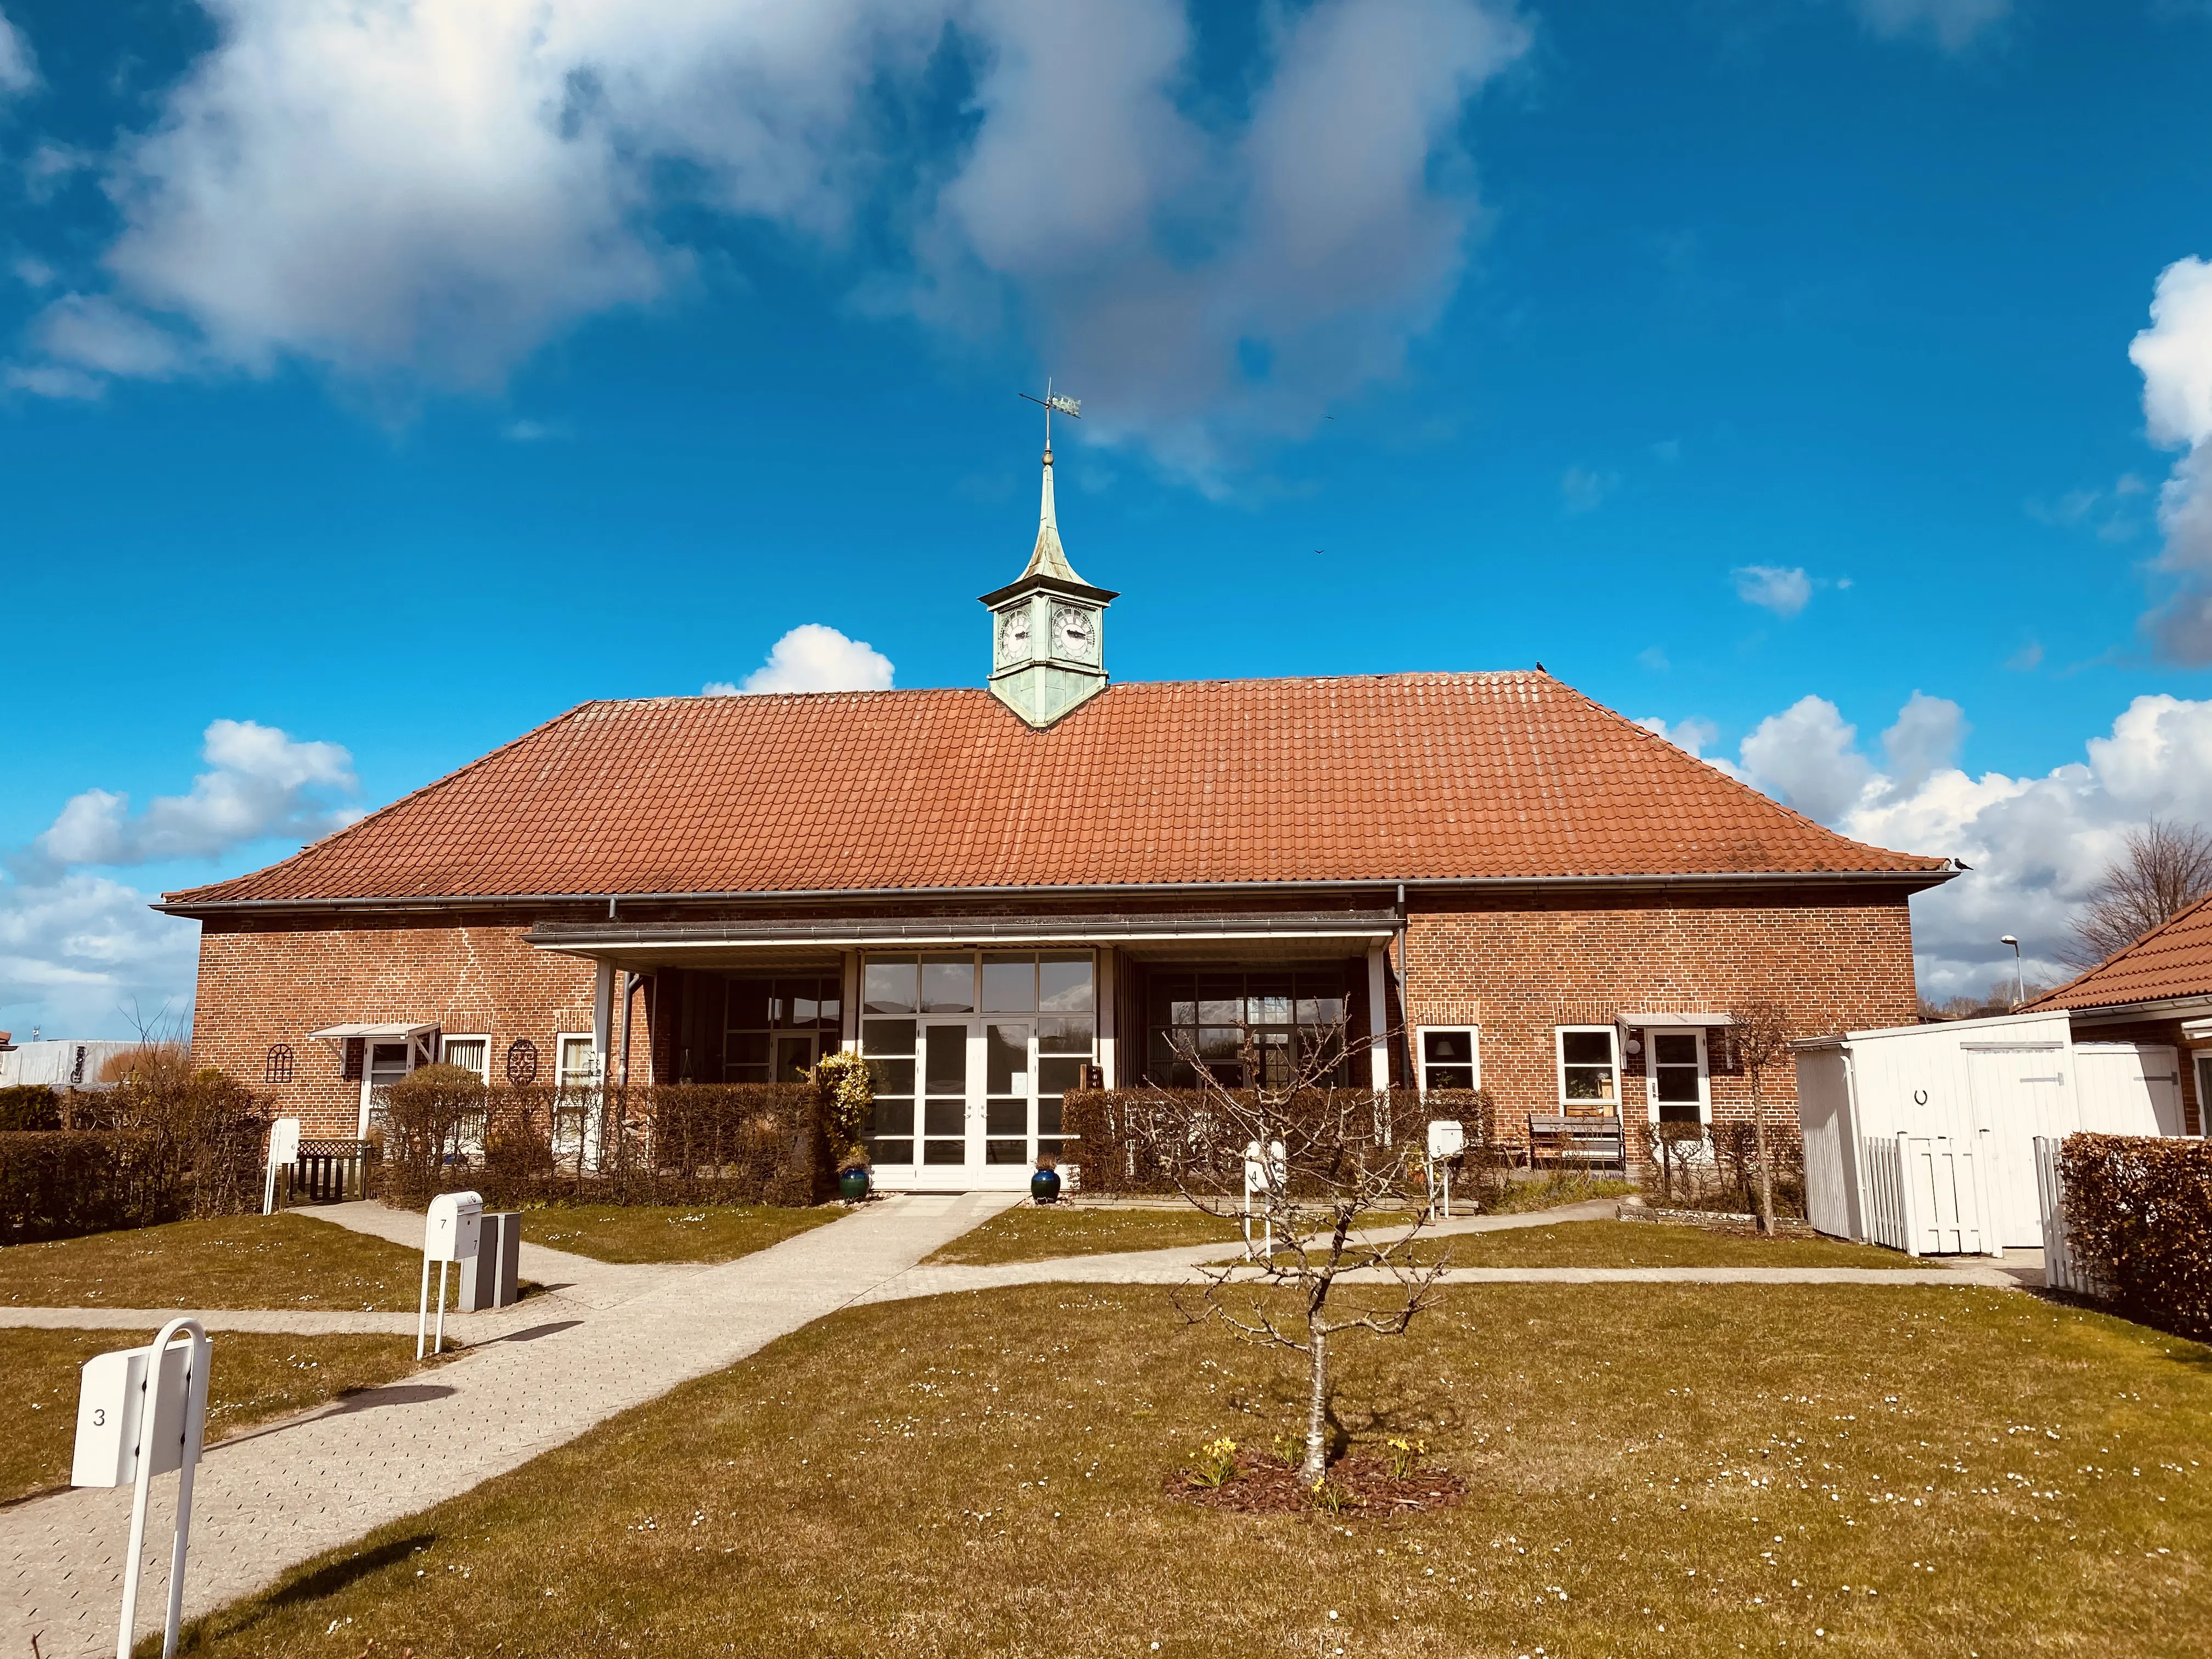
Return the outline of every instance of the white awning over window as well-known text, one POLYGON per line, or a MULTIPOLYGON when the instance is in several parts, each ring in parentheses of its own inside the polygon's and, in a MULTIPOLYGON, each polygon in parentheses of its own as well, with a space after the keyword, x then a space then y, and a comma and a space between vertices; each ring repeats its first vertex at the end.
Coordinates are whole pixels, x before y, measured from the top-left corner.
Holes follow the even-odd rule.
POLYGON ((409 1039, 438 1029, 436 1023, 344 1024, 308 1033, 312 1039, 334 1040, 356 1038, 393 1040, 409 1039))
POLYGON ((1618 1014, 1616 1023, 1625 1028, 1654 1030, 1720 1028, 1733 1024, 1732 1016, 1724 1012, 1671 1011, 1668 1012, 1632 1011, 1618 1014))

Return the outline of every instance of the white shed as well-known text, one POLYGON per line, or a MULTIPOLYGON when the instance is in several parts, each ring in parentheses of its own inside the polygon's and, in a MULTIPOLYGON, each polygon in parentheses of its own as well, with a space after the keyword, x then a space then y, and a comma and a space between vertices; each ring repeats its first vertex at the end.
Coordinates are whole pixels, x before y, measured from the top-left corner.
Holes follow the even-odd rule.
POLYGON ((2033 1140, 2085 1131, 2140 1135, 2177 1133, 2181 1122, 2178 1061, 2171 1047, 2114 1042, 2074 1042, 2068 1013, 2060 1010, 1849 1033, 1795 1044, 1809 1219, 1823 1233, 1930 1254, 1990 1252, 2042 1243, 2033 1140))

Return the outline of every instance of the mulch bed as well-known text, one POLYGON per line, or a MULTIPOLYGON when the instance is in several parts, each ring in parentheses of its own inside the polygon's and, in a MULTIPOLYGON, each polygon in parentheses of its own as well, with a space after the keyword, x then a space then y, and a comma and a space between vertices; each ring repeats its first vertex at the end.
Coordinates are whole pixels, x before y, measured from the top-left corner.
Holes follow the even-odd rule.
MULTIPOLYGON (((1466 1495, 1465 1483, 1441 1468, 1416 1467, 1405 1479, 1399 1479, 1382 1458, 1353 1453, 1328 1466, 1329 1484, 1343 1495, 1343 1512, 1375 1519, 1439 1509, 1459 1504, 1466 1495)), ((1326 1513, 1299 1480, 1297 1468, 1271 1457, 1241 1450, 1236 1455, 1236 1474, 1219 1488, 1192 1485, 1187 1474, 1178 1471, 1165 1482, 1168 1496, 1200 1505, 1245 1513, 1326 1513)))

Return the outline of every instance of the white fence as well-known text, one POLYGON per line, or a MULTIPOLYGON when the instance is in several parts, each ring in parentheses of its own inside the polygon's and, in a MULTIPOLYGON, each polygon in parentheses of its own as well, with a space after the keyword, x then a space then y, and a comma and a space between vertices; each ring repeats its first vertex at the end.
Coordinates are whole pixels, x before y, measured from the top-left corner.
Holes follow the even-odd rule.
POLYGON ((2072 1249, 2066 1225, 2062 1138, 2038 1136, 2033 1144, 2045 1257, 2045 1286, 2100 1299, 2109 1295, 2109 1288, 2085 1269, 2072 1249))
POLYGON ((1972 1146, 1945 1137, 1916 1137, 1900 1133, 1893 1137, 1864 1137, 1861 1152, 1868 1241, 1903 1250, 1911 1256, 1995 1253, 2000 1249, 1992 1232, 1985 1238, 1983 1176, 1972 1146))

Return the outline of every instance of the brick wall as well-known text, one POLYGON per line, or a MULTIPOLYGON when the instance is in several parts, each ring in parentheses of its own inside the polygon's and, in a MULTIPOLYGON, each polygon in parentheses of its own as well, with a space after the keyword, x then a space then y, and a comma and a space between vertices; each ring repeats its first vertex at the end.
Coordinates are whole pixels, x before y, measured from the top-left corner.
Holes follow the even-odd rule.
MULTIPOLYGON (((1917 1018, 1909 915, 1903 900, 1851 900, 1810 892, 1783 894, 1756 906, 1719 896, 1568 899, 1535 909, 1498 902, 1426 908, 1408 915, 1406 951, 1407 1018, 1412 1024, 1479 1025, 1481 1080, 1498 1100, 1501 1124, 1522 1126, 1526 1115, 1560 1111, 1554 1031, 1561 1024, 1610 1024, 1620 1012, 1638 1010, 1716 1012, 1752 997, 1772 1000, 1786 1009, 1797 1036, 1908 1024, 1917 1018)), ((1713 1121, 1749 1122, 1749 1079, 1726 1062, 1725 1043, 1708 1043, 1713 1121)), ((1632 1131, 1650 1117, 1644 1055, 1627 1056, 1620 1086, 1624 1117, 1632 1131)), ((1795 1075, 1786 1063, 1766 1080, 1769 1124, 1796 1136, 1795 1075)))
POLYGON ((194 1054, 263 1091, 278 1114, 301 1116, 304 1135, 350 1137, 357 1127, 361 1085, 343 1079, 337 1044, 309 1040, 308 1031, 344 1023, 428 1023, 452 1034, 489 1034, 495 1080, 510 1042, 526 1036, 538 1048, 541 1081, 552 1081, 556 1034, 592 1030, 593 969, 586 961, 530 948, 520 942, 526 923, 513 918, 487 917, 449 925, 407 925, 366 921, 327 928, 209 921, 203 925, 193 1036, 194 1054), (295 1059, 289 1084, 264 1083, 268 1049, 279 1042, 291 1045, 295 1059))

